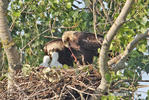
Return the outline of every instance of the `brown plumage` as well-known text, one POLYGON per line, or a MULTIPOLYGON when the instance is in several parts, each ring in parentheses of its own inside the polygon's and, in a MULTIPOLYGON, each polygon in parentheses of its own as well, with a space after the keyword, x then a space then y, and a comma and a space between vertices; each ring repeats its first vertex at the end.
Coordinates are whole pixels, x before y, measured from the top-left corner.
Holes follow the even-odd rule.
MULTIPOLYGON (((45 44, 44 48, 44 52, 48 55, 51 56, 52 52, 57 52, 59 57, 58 60, 61 64, 67 64, 69 66, 73 66, 74 58, 73 59, 72 54, 70 50, 64 46, 64 43, 63 45, 62 39, 56 39, 54 40, 53 40, 45 44)), ((76 52, 73 50, 72 48, 73 52, 76 52)))
POLYGON ((84 60, 85 64, 91 64, 93 61, 93 56, 98 56, 98 48, 101 48, 104 37, 101 35, 97 35, 98 41, 97 40, 95 36, 95 34, 87 32, 83 32, 71 31, 68 31, 64 32, 64 33, 62 37, 62 40, 64 44, 64 46, 68 48, 72 48, 81 54, 77 54, 79 55, 83 55, 84 60))

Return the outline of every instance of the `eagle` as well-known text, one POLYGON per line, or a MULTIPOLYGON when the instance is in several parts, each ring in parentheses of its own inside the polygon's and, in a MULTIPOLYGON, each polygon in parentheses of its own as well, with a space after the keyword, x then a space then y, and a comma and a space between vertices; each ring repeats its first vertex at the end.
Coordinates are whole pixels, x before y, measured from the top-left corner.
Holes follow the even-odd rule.
MULTIPOLYGON (((63 65, 65 64, 69 66, 73 66, 74 60, 74 59, 70 50, 66 47, 64 45, 61 38, 57 38, 59 39, 55 39, 51 41, 46 43, 44 46, 43 51, 44 49, 45 54, 50 56, 50 58, 54 59, 58 59, 56 60, 63 65), (52 56, 53 52, 57 52, 57 55, 56 56, 52 56), (55 57, 57 58, 54 58, 55 57)), ((71 50, 74 52, 75 52, 73 49, 71 50)))
POLYGON ((50 59, 51 58, 47 55, 46 54, 43 58, 43 62, 38 66, 43 67, 50 67, 49 63, 50 59))
POLYGON ((46 55, 43 57, 43 62, 39 65, 41 68, 46 67, 62 67, 63 66, 58 60, 59 56, 57 52, 52 52, 51 55, 51 59, 52 57, 51 63, 50 60, 50 56, 46 55), (50 64, 48 63, 50 62, 50 64))
POLYGON ((82 63, 81 61, 81 65, 84 61, 85 64, 92 64, 93 60, 94 55, 95 56, 98 56, 99 55, 98 50, 98 48, 101 48, 103 40, 104 40, 104 36, 99 34, 97 34, 97 38, 95 34, 89 32, 85 32, 69 31, 65 31, 62 36, 63 45, 66 47, 71 49, 72 47, 74 51, 75 50, 79 53, 81 53, 78 55, 82 55, 83 60, 84 59, 82 63))
POLYGON ((59 57, 59 56, 58 52, 53 52, 52 54, 52 58, 51 56, 52 60, 50 64, 51 67, 63 67, 63 65, 58 61, 59 57))
POLYGON ((93 62, 93 57, 99 55, 98 50, 98 48, 101 48, 103 40, 104 37, 101 35, 97 35, 97 39, 95 36, 95 34, 87 32, 68 31, 65 31, 62 36, 62 38, 56 39, 53 40, 45 44, 44 48, 44 52, 48 55, 53 59, 58 59, 58 62, 63 65, 65 64, 69 66, 73 66, 74 63, 81 64, 81 65, 88 64, 92 64, 93 62), (51 56, 53 52, 55 52, 57 53, 57 58, 52 58, 56 56, 51 56))

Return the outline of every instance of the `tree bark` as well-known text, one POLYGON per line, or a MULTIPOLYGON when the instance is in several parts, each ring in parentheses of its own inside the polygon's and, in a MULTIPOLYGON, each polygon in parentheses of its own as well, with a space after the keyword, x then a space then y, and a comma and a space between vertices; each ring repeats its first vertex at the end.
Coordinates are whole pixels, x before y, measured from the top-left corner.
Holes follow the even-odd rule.
POLYGON ((103 44, 100 52, 99 63, 100 72, 102 77, 101 82, 98 88, 97 87, 97 91, 104 92, 108 90, 109 84, 107 80, 106 79, 106 75, 109 74, 108 65, 108 58, 107 53, 109 49, 111 42, 116 34, 117 34, 118 29, 122 26, 125 21, 127 15, 130 10, 131 7, 134 1, 135 0, 127 0, 123 8, 122 9, 122 10, 118 17, 108 32, 103 42, 103 44))
POLYGON ((9 30, 9 28, 7 22, 7 9, 9 1, 10 0, 0 0, 0 37, 2 44, 4 48, 5 53, 6 52, 8 63, 9 68, 8 69, 8 89, 10 90, 12 89, 14 77, 17 70, 21 69, 21 67, 19 53, 17 50, 15 43, 14 43, 10 33, 9 30))
POLYGON ((123 54, 122 55, 121 60, 120 58, 116 65, 112 68, 113 71, 117 71, 125 68, 125 63, 131 51, 135 48, 137 43, 141 40, 147 37, 148 35, 149 37, 149 28, 144 34, 140 34, 135 37, 135 39, 130 42, 127 46, 123 54))
MULTIPOLYGON (((2 45, 0 41, 0 72, 2 69, 2 56, 3 58, 2 53, 2 45)), ((1 72, 0 74, 1 76, 1 72)))

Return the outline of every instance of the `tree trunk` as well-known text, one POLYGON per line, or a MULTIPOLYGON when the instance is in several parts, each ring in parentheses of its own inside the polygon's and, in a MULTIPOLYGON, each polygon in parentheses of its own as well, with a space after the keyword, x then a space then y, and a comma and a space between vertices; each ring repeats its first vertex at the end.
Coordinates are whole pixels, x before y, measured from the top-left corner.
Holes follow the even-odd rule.
POLYGON ((13 88, 12 85, 13 87, 13 83, 14 77, 16 73, 19 69, 21 69, 20 59, 19 54, 17 50, 16 46, 12 39, 10 32, 9 33, 9 28, 7 22, 7 9, 9 1, 10 0, 0 0, 0 37, 2 44, 4 48, 4 50, 6 53, 9 66, 8 71, 8 91, 9 89, 10 93, 13 88))
MULTIPOLYGON (((3 58, 2 53, 2 45, 0 41, 0 72, 2 69, 2 56, 3 58)), ((1 72, 0 74, 1 76, 1 72)))

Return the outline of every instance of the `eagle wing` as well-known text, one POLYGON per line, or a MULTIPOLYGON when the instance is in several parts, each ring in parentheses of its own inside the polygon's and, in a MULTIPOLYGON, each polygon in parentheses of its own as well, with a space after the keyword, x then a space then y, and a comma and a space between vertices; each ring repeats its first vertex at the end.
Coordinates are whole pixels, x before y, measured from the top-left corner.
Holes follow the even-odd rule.
POLYGON ((86 50, 90 50, 93 51, 98 49, 99 47, 100 49, 103 41, 103 36, 101 35, 97 35, 98 40, 96 39, 95 34, 87 33, 85 33, 80 36, 78 44, 81 46, 79 47, 86 50))

